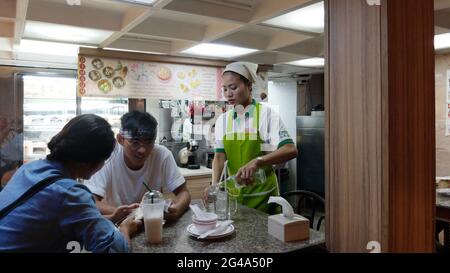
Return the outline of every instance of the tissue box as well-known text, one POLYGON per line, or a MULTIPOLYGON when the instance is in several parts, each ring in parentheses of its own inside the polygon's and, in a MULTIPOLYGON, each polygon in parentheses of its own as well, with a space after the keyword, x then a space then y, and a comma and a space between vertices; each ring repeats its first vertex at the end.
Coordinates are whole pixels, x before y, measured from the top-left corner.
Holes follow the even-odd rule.
POLYGON ((268 219, 268 233, 280 240, 286 242, 296 241, 309 239, 309 220, 302 216, 295 214, 292 219, 287 218, 282 213, 277 215, 269 216, 268 219))

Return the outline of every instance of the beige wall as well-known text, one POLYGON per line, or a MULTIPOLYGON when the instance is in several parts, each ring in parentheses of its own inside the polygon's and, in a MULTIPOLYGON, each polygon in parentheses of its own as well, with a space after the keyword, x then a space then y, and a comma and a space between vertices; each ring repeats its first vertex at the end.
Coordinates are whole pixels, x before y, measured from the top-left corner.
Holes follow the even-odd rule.
POLYGON ((446 73, 447 69, 450 69, 450 54, 445 55, 436 55, 436 79, 435 83, 436 87, 436 153, 436 174, 438 177, 443 176, 450 176, 450 136, 448 137, 445 136, 446 123, 446 109, 447 105, 446 98, 446 73))

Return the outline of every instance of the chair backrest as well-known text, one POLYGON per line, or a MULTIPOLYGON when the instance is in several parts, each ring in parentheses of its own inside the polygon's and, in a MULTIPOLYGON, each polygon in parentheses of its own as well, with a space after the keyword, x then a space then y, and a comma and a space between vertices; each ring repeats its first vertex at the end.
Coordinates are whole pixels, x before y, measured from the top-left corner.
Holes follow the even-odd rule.
MULTIPOLYGON (((286 192, 280 196, 285 199, 293 206, 295 213, 296 213, 305 217, 310 220, 310 228, 314 228, 314 222, 317 212, 325 211, 325 200, 319 195, 313 192, 302 190, 298 190, 294 191, 286 192)), ((317 227, 316 225, 316 230, 320 230, 321 225, 324 219, 323 214, 318 220, 317 227)))

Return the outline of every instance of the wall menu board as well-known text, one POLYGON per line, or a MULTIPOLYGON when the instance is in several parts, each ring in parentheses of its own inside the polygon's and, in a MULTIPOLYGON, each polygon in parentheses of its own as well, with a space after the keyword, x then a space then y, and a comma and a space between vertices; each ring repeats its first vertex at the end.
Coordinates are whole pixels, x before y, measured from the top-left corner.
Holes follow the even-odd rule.
POLYGON ((78 86, 77 90, 78 96, 93 97, 114 97, 168 99, 203 100, 218 101, 223 100, 221 89, 221 74, 224 68, 214 67, 200 66, 137 61, 107 58, 78 55, 78 86))

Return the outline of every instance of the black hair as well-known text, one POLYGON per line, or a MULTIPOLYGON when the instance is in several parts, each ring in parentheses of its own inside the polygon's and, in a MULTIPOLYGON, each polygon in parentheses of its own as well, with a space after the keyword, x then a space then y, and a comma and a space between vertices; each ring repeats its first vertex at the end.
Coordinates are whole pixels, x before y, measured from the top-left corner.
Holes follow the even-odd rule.
POLYGON ((233 71, 227 71, 223 74, 227 73, 231 73, 236 75, 239 76, 240 80, 247 86, 253 85, 252 84, 252 82, 248 79, 242 75, 233 71))
POLYGON ((243 81, 246 86, 249 86, 251 83, 251 81, 242 75, 237 73, 242 81, 243 81))
POLYGON ((150 114, 146 112, 143 112, 135 110, 125 114, 121 118, 121 130, 127 133, 133 138, 145 138, 149 139, 153 141, 156 139, 157 133, 157 127, 158 123, 156 119, 150 114))
POLYGON ((55 135, 47 145, 51 152, 47 157, 48 160, 62 161, 63 162, 71 161, 79 163, 99 163, 109 158, 115 146, 115 140, 113 131, 111 130, 111 126, 105 119, 93 114, 84 114, 76 117, 70 120, 57 135, 55 135))

